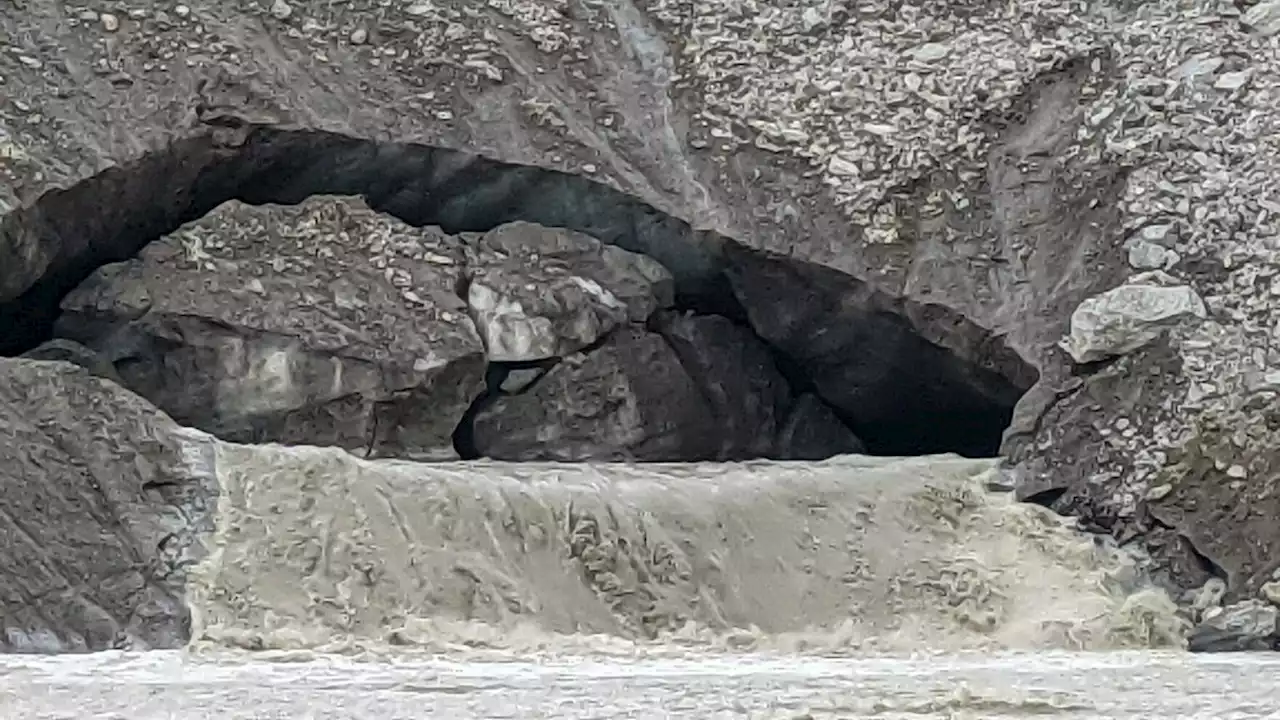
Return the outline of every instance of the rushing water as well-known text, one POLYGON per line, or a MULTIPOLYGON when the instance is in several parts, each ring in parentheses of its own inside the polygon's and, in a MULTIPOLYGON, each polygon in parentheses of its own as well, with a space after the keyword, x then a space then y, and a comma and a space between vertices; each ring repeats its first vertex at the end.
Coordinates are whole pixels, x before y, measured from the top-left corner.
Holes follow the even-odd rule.
POLYGON ((992 463, 948 457, 901 459, 846 457, 819 463, 641 465, 367 462, 333 449, 216 445, 216 471, 221 491, 206 546, 187 577, 194 636, 187 650, 51 658, 13 657, 0 661, 0 718, 379 718, 962 718, 1053 716, 1081 718, 1280 718, 1279 660, 1269 656, 1196 657, 1181 651, 1187 628, 1167 594, 1146 586, 1136 558, 1073 530, 1069 521, 986 489, 992 463))
POLYGON ((575 720, 760 718, 785 719, 866 718, 925 720, 936 718, 1140 718, 1225 720, 1280 717, 1280 658, 1275 655, 1196 656, 1165 652, 1073 653, 1050 652, 988 656, 935 656, 912 659, 788 657, 754 654, 728 655, 700 652, 678 657, 544 657, 532 659, 356 661, 336 656, 268 660, 239 657, 186 659, 180 653, 108 654, 84 658, 9 658, 0 664, 0 718, 51 719, 175 720, 364 719, 388 720, 437 718, 449 720, 551 718, 575 720))

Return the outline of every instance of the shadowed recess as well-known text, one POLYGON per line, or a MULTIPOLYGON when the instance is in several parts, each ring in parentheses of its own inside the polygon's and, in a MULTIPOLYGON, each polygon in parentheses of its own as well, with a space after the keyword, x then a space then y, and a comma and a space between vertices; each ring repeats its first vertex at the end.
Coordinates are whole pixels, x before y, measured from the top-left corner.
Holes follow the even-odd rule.
POLYGON ((1017 399, 1036 380, 1032 369, 989 332, 942 306, 921 305, 886 295, 864 282, 829 268, 751 250, 716 233, 697 230, 639 200, 586 178, 535 167, 505 164, 458 151, 408 144, 380 143, 328 133, 289 131, 260 127, 234 148, 220 145, 208 136, 189 138, 123 167, 113 168, 4 217, 0 229, 0 267, 14 268, 0 273, 0 354, 22 354, 50 338, 62 298, 102 265, 132 258, 149 242, 235 198, 251 204, 294 204, 317 194, 362 196, 371 207, 416 226, 437 225, 449 233, 486 231, 515 220, 573 229, 662 263, 674 275, 678 309, 725 317, 750 327, 769 347, 776 365, 797 392, 813 392, 865 443, 868 453, 899 455, 951 452, 973 457, 995 455, 1017 399))

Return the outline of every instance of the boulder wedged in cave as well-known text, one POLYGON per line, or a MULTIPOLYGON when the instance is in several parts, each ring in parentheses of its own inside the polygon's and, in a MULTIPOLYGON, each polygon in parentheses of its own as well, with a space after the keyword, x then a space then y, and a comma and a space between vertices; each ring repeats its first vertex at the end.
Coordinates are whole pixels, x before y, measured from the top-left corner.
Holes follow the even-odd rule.
POLYGON ((468 246, 467 303, 491 362, 536 361, 568 355, 588 347, 622 324, 645 321, 657 310, 674 303, 674 284, 670 273, 653 259, 605 244, 590 236, 561 228, 549 228, 526 222, 507 223, 474 239, 468 246))
POLYGON ((777 434, 773 458, 781 460, 800 460, 815 461, 839 454, 861 454, 866 452, 866 446, 823 400, 812 393, 805 393, 794 400, 777 434))
POLYGON ((203 555, 199 535, 212 527, 211 515, 218 490, 213 474, 210 437, 181 427, 140 397, 67 362, 0 358, 0 555, 0 651, 31 652, 105 650, 113 647, 172 648, 186 644, 190 621, 184 599, 185 569, 203 555))
POLYGON ((85 369, 95 375, 122 385, 123 383, 112 362, 101 354, 75 341, 62 338, 54 338, 22 354, 22 358, 35 360, 68 362, 85 369))
POLYGON ((412 228, 351 198, 315 197, 295 206, 252 206, 233 201, 147 246, 136 259, 104 266, 65 299, 58 331, 111 359, 123 383, 183 423, 234 441, 335 445, 372 455, 439 459, 453 457, 452 432, 470 404, 483 390, 485 360, 481 342, 458 294, 467 258, 459 241, 436 230, 412 228))
POLYGON ((566 357, 522 393, 496 396, 475 415, 471 430, 476 451, 482 456, 504 460, 532 461, 635 460, 689 461, 714 457, 720 430, 709 405, 671 347, 659 335, 629 325, 615 331, 604 343, 588 352, 566 357))
POLYGON ((789 384, 776 367, 767 347, 749 330, 721 316, 684 314, 670 314, 660 319, 655 327, 673 350, 717 420, 719 443, 709 459, 730 460, 774 456, 776 440, 792 400, 789 384))
POLYGON ((840 419, 812 394, 796 398, 765 345, 747 329, 721 316, 660 312, 649 330, 634 325, 617 329, 602 345, 566 358, 548 370, 528 368, 539 376, 511 392, 503 392, 482 402, 468 430, 479 455, 506 460, 547 460, 726 461, 762 458, 787 459, 821 459, 866 449, 840 419))

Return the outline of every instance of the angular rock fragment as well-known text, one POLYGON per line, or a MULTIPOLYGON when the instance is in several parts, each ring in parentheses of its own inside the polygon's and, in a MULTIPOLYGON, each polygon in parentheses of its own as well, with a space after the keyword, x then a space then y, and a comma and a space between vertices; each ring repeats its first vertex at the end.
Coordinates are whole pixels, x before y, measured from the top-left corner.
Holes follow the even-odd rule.
POLYGON ((720 433, 713 413, 675 353, 661 336, 628 326, 617 331, 602 346, 585 355, 572 356, 556 366, 523 394, 498 397, 474 419, 474 443, 480 455, 496 459, 525 461, 540 460, 577 461, 585 460, 688 461, 714 458, 720 447, 720 433))
POLYGON ((617 327, 628 322, 643 322, 656 310, 672 305, 674 286, 671 274, 653 259, 604 244, 585 234, 520 221, 501 226, 479 237, 468 248, 470 271, 467 301, 492 362, 531 361, 568 355, 592 344, 617 327))
POLYGON ((1069 334, 1060 344, 1077 363, 1093 362, 1134 351, 1152 342, 1170 326, 1187 318, 1204 318, 1208 315, 1204 303, 1193 288, 1180 284, 1165 272, 1153 271, 1134 276, 1125 284, 1083 302, 1072 314, 1069 334))
POLYGON ((212 528, 211 514, 217 494, 209 435, 181 428, 144 399, 69 363, 0 358, 0 551, 0 652, 96 651, 115 647, 174 648, 186 644, 189 618, 183 599, 186 566, 204 554, 196 535, 212 528))
POLYGON ((835 414, 819 397, 807 392, 798 398, 793 405, 777 436, 774 450, 770 457, 781 460, 820 460, 842 454, 860 454, 866 451, 865 445, 835 414))
POLYGON ((68 362, 83 368, 100 377, 120 383, 122 382, 112 363, 94 351, 75 341, 55 338, 40 345, 25 353, 21 357, 36 360, 57 361, 68 362))
POLYGON ((1262 585, 1259 591, 1260 596, 1269 603, 1280 608, 1280 581, 1271 581, 1262 585))
POLYGON ((296 205, 251 206, 234 200, 146 247, 137 259, 104 266, 65 299, 58 331, 111 359, 125 384, 181 422, 234 441, 334 445, 374 455, 429 459, 453 457, 451 431, 483 386, 485 363, 481 343, 457 290, 463 275, 463 252, 456 240, 434 229, 418 229, 372 211, 358 199, 316 196, 296 205))
POLYGON ((778 371, 766 347, 754 334, 723 317, 711 315, 680 315, 663 318, 657 329, 670 345, 718 420, 720 443, 712 458, 723 460, 772 456, 776 436, 785 420, 792 396, 787 381, 778 371))
POLYGON ((1263 36, 1270 36, 1280 33, 1280 0, 1262 0, 1246 11, 1241 19, 1242 23, 1253 31, 1263 36))
POLYGON ((1256 599, 1248 599, 1217 611, 1206 613, 1206 619, 1197 626, 1188 640, 1189 649, 1195 652, 1222 652, 1267 650, 1274 649, 1280 613, 1276 607, 1256 599))

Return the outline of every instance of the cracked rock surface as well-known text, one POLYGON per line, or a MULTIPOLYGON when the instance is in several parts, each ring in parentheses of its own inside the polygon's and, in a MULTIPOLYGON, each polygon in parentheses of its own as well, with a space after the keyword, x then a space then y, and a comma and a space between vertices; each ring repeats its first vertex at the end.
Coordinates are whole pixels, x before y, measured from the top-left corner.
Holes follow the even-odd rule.
MULTIPOLYGON (((839 383, 838 341, 890 325, 968 360, 969 388, 992 387, 996 375, 1025 390, 1000 447, 1020 492, 1151 550, 1158 569, 1182 584, 1201 585, 1209 572, 1227 578, 1229 597, 1251 596, 1280 564, 1278 385, 1280 308, 1279 193, 1280 10, 1272 0, 1160 0, 1139 3, 1044 0, 1010 3, 717 0, 353 2, 332 4, 136 0, 93 7, 25 0, 0 12, 0 303, 0 318, 25 338, 97 264, 129 258, 143 242, 238 196, 364 194, 381 209, 426 224, 483 232, 515 218, 571 227, 661 262, 680 289, 698 290, 733 266, 724 239, 837 279, 804 296, 819 309, 770 314, 777 295, 740 282, 734 287, 759 336, 773 344, 805 317, 844 319, 843 335, 789 348, 825 402, 847 414, 860 436, 880 403, 839 383), (1062 347, 1077 309, 1143 271, 1165 272, 1206 310, 1125 331, 1144 342, 1108 343, 1107 360, 1080 366, 1062 347)), ((1103 301, 1095 328, 1131 323, 1103 301)), ((960 412, 984 393, 972 390, 954 407, 960 412)))
POLYGON ((104 266, 64 300, 60 331, 113 361, 125 384, 179 421, 233 441, 334 445, 378 456, 441 459, 453 458, 452 433, 467 408, 484 388, 485 352, 458 291, 467 261, 458 242, 437 230, 418 229, 370 210, 356 199, 315 196, 297 205, 250 206, 234 200, 146 247, 136 259, 104 266))
POLYGON ((201 558, 196 535, 212 530, 211 515, 217 492, 207 436, 184 429, 139 397, 70 363, 0 358, 0 537, 5 538, 0 557, 0 612, 5 620, 0 652, 86 651, 115 647, 175 647, 190 633, 185 599, 187 566, 201 558))
POLYGON ((512 222, 491 230, 468 245, 468 305, 492 362, 543 361, 573 353, 595 343, 621 324, 643 322, 659 308, 669 307, 675 300, 672 274, 653 259, 602 243, 583 233, 547 228, 524 222, 512 222))

